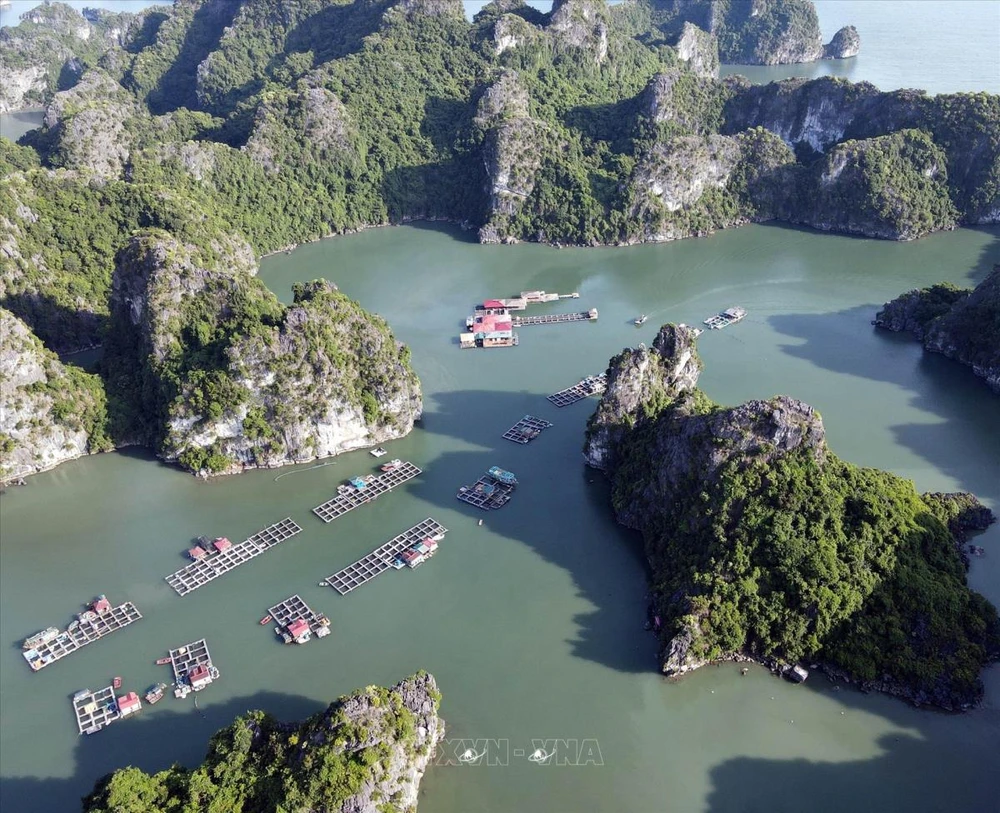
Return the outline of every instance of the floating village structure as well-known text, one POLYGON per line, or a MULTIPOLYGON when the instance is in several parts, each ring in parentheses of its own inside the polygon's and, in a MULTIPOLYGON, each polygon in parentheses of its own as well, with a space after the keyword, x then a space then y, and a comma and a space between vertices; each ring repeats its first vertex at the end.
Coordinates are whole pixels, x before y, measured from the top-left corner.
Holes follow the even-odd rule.
POLYGON ((543 291, 525 291, 519 297, 507 299, 488 299, 476 307, 474 313, 466 319, 466 331, 459 336, 460 347, 465 349, 476 348, 511 347, 519 344, 519 338, 513 329, 526 326, 596 320, 598 316, 597 308, 575 313, 552 314, 540 316, 515 316, 510 312, 523 310, 529 305, 579 297, 578 293, 564 295, 547 293, 543 291))
POLYGON ((547 399, 557 407, 561 408, 573 404, 590 396, 603 394, 607 387, 607 372, 594 376, 588 376, 576 384, 547 397, 547 399))
POLYGON ((721 329, 738 322, 746 317, 747 312, 744 308, 737 306, 733 306, 716 315, 704 320, 704 324, 711 329, 721 329))
POLYGON ((353 478, 339 487, 335 497, 313 509, 313 513, 325 522, 328 523, 359 507, 369 503, 422 473, 421 469, 411 463, 396 459, 380 466, 381 473, 353 478))
POLYGON ((394 562, 400 554, 421 544, 430 541, 438 544, 449 530, 431 518, 427 518, 382 545, 349 566, 326 578, 320 585, 328 585, 344 595, 365 584, 395 566, 394 562))
POLYGON ((494 510, 503 507, 510 499, 518 483, 514 474, 493 465, 473 486, 462 486, 456 496, 460 500, 483 510, 494 510))
POLYGON ((541 432, 553 425, 549 422, 530 415, 526 415, 503 434, 503 438, 522 445, 527 444, 539 436, 541 432))
POLYGON ((78 614, 76 619, 64 631, 54 627, 50 627, 26 639, 22 645, 22 655, 33 671, 37 671, 85 646, 142 618, 141 614, 130 601, 113 608, 106 597, 102 594, 89 604, 84 612, 78 614))
POLYGON ((234 545, 225 537, 216 538, 210 545, 203 536, 197 545, 188 550, 187 555, 193 560, 191 564, 166 577, 166 581, 180 596, 184 596, 265 552, 301 532, 301 528, 288 517, 262 530, 242 542, 234 545))
POLYGON ((184 646, 169 651, 169 659, 174 677, 174 696, 183 700, 191 691, 200 691, 219 678, 219 670, 213 665, 205 639, 200 639, 184 646))
POLYGON ((286 643, 307 643, 314 635, 318 638, 326 637, 330 632, 330 621, 325 615, 316 613, 296 594, 269 608, 269 614, 277 626, 274 629, 276 635, 286 643))

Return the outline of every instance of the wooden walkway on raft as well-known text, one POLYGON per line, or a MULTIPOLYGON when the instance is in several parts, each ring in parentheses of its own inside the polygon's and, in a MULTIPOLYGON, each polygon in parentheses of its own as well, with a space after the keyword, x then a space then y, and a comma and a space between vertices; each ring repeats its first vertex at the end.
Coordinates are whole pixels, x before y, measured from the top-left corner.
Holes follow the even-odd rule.
POLYGON ((121 629, 143 617, 132 602, 126 602, 97 615, 93 621, 81 621, 74 629, 61 632, 52 640, 24 653, 25 658, 33 670, 37 671, 90 644, 111 633, 121 629))
POLYGON ((391 568, 393 559, 399 554, 427 538, 442 536, 449 530, 432 518, 428 518, 395 537, 349 566, 326 578, 324 582, 344 595, 370 581, 382 573, 391 568))
POLYGON ((283 542, 301 532, 301 528, 288 517, 224 551, 210 555, 187 566, 165 578, 168 583, 181 597, 188 594, 283 542))
POLYGON ((519 444, 527 444, 537 437, 545 429, 550 428, 553 424, 530 415, 526 415, 503 434, 503 438, 519 444))
POLYGON ((371 477, 367 480, 365 488, 359 490, 349 485, 341 486, 338 495, 312 510, 326 524, 356 508, 369 503, 398 486, 421 474, 422 470, 411 463, 405 461, 397 468, 371 477))
POLYGON ((327 633, 320 634, 321 630, 329 627, 329 619, 324 615, 315 612, 296 594, 269 608, 269 613, 272 617, 272 621, 279 627, 284 628, 297 619, 302 619, 308 624, 311 631, 319 637, 324 637, 327 633))
POLYGON ((175 682, 179 685, 186 680, 190 671, 201 665, 208 667, 212 666, 212 661, 205 639, 200 639, 187 645, 169 651, 175 682))
POLYGON ((121 717, 118 708, 113 687, 107 686, 95 692, 85 690, 73 698, 72 702, 78 728, 79 734, 93 734, 121 717))
POLYGON ((598 317, 596 309, 590 311, 532 316, 511 316, 512 328, 518 328, 528 326, 588 321, 596 320, 598 317))
POLYGON ((593 395, 603 394, 607 387, 606 372, 596 376, 588 376, 575 385, 547 397, 555 406, 560 408, 570 405, 593 395))

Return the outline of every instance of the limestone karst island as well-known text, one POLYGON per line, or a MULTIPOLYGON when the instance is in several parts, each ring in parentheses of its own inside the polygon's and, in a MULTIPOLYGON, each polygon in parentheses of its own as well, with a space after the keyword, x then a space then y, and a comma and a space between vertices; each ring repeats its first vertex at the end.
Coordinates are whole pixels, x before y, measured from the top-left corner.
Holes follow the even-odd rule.
POLYGON ((0 806, 4 813, 265 813, 507 813, 791 810, 978 813, 996 808, 1000 693, 1000 43, 1000 2, 973 0, 6 0, 0 3, 0 806))

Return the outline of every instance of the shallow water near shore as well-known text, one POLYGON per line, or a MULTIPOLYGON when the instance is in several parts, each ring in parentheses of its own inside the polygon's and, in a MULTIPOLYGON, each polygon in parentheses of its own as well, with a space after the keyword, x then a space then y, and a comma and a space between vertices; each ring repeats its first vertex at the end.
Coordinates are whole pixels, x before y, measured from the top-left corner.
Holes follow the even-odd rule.
MULTIPOLYGON (((262 707, 285 719, 300 718, 354 687, 395 681, 421 667, 438 678, 450 736, 442 760, 479 741, 484 765, 434 765, 422 783, 423 812, 500 811, 800 810, 985 810, 994 805, 1000 779, 988 766, 1000 745, 1000 669, 989 670, 984 708, 959 717, 912 709, 897 700, 835 689, 817 674, 798 687, 755 668, 709 667, 676 684, 657 676, 653 638, 643 630, 645 571, 638 537, 614 524, 604 478, 581 465, 582 435, 595 399, 557 410, 544 397, 603 367, 621 347, 651 342, 663 321, 695 323, 734 303, 750 310, 744 323, 700 337, 705 392, 724 404, 787 392, 821 410, 832 449, 851 462, 885 468, 915 480, 919 490, 969 489, 1000 509, 1000 399, 969 371, 869 325, 879 304, 905 290, 945 279, 970 286, 1000 260, 1000 229, 958 230, 905 245, 756 225, 668 245, 596 250, 479 246, 462 230, 417 224, 315 243, 264 260, 260 277, 286 302, 294 282, 324 276, 387 320, 409 346, 425 392, 425 418, 409 437, 385 445, 391 456, 414 461, 424 476, 327 526, 309 512, 347 477, 372 470, 377 461, 360 451, 322 468, 296 467, 201 482, 133 450, 70 462, 0 497, 0 718, 0 806, 6 811, 71 811, 100 775, 126 763, 152 770, 201 760, 210 734, 246 709, 262 707), (125 689, 142 690, 168 673, 152 663, 168 649, 205 636, 223 677, 193 703, 169 698, 91 737, 77 737, 68 697, 122 674, 125 689), (581 298, 534 309, 535 314, 598 307, 598 322, 523 328, 518 349, 459 351, 461 322, 476 300, 540 288, 581 298), (301 535, 185 598, 177 598, 162 578, 184 564, 182 552, 199 533, 240 539, 287 515, 304 527, 301 535), (33 675, 21 660, 20 640, 46 625, 65 625, 81 603, 100 593, 137 604, 145 619, 33 675), (390 572, 344 598, 317 582, 428 515, 450 528, 439 556, 415 571, 390 572), (257 621, 270 605, 295 593, 332 618, 333 635, 302 647, 283 647, 257 621), (454 492, 492 464, 513 470, 523 484, 504 510, 486 515, 456 501, 454 492), (526 448, 502 440, 499 435, 527 412, 555 423, 526 448), (559 749, 549 765, 526 759, 538 747, 559 749), (641 329, 630 323, 642 311, 651 317, 641 329)), ((988 554, 973 559, 969 582, 1000 604, 1000 531, 995 527, 977 540, 988 554)))

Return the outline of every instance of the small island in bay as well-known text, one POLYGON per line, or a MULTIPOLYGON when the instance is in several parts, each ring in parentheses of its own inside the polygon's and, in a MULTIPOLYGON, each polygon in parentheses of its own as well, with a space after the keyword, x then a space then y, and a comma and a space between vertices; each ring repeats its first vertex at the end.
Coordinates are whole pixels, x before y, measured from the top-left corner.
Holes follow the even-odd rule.
POLYGON ((607 473, 612 483, 614 509, 619 522, 642 533, 651 570, 655 613, 660 617, 661 667, 666 675, 680 675, 716 660, 752 658, 782 670, 801 661, 822 664, 831 675, 923 705, 961 711, 977 703, 983 692, 980 670, 1000 657, 1000 620, 993 605, 966 585, 963 542, 970 531, 986 528, 996 517, 969 494, 918 494, 911 481, 841 460, 827 447, 821 416, 811 407, 786 395, 727 408, 714 403, 697 388, 701 365, 691 328, 665 324, 651 347, 624 351, 609 362, 606 391, 587 428, 586 463, 607 473))
POLYGON ((98 781, 92 793, 83 800, 84 813, 159 813, 170 810, 304 810, 351 813, 405 813, 416 809, 419 784, 445 732, 444 722, 438 715, 440 695, 433 677, 421 671, 388 689, 372 685, 342 698, 301 723, 282 723, 260 710, 249 712, 212 736, 204 763, 190 770, 177 765, 152 776, 135 767, 121 768, 98 781))
POLYGON ((911 291, 884 305, 875 317, 874 324, 878 327, 897 332, 906 332, 922 343, 926 351, 938 353, 968 366, 995 392, 1000 393, 1000 266, 994 266, 992 271, 975 289, 961 289, 945 282, 927 288, 911 291))

